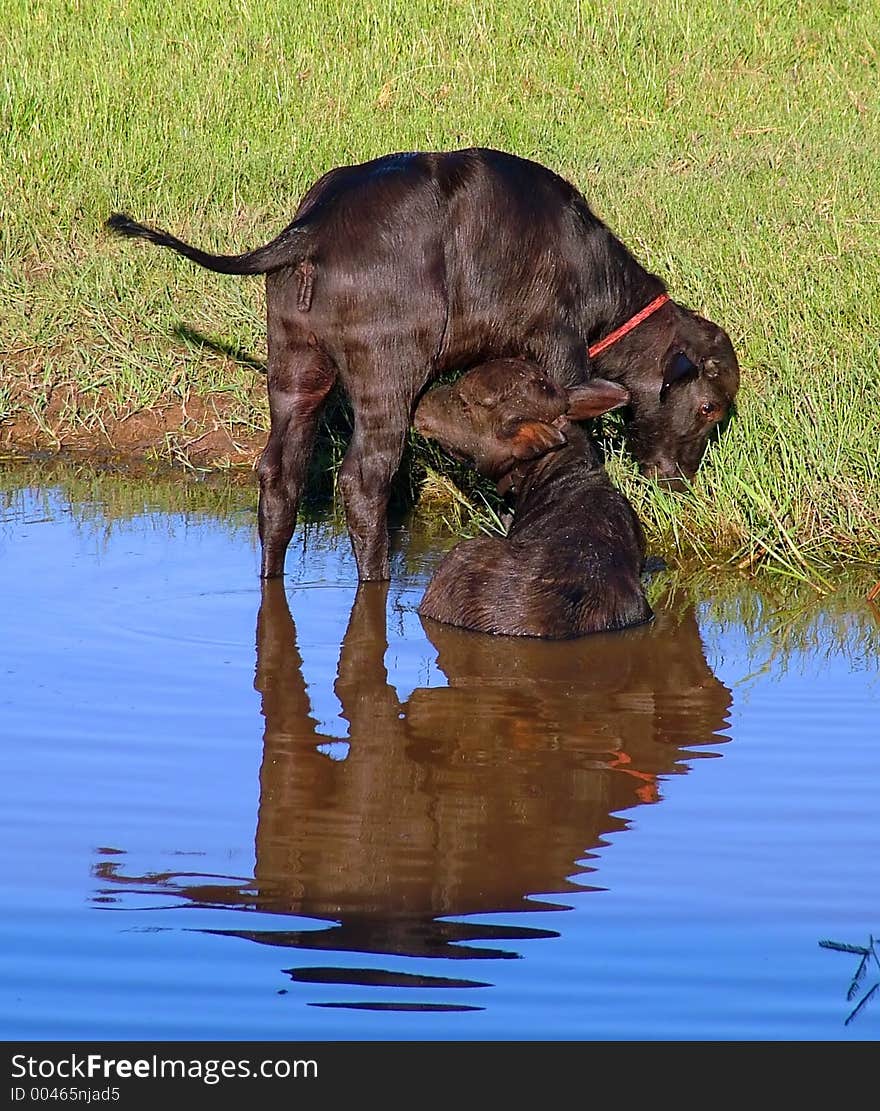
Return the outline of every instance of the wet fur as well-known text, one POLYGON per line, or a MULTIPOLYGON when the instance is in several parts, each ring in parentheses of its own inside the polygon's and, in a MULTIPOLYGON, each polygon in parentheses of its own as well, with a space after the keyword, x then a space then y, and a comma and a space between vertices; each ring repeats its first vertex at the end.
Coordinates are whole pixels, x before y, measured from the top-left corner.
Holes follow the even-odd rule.
POLYGON ((585 429, 571 422, 554 424, 566 411, 566 392, 549 384, 537 393, 538 368, 497 360, 474 369, 455 385, 427 393, 416 414, 416 428, 475 464, 481 472, 514 488, 513 522, 506 537, 481 537, 459 543, 442 561, 429 584, 419 608, 419 615, 484 633, 562 639, 642 624, 653 617, 639 580, 645 553, 644 532, 630 503, 612 483, 585 429), (523 460, 504 454, 504 449, 522 451, 527 434, 531 435, 537 457, 523 460), (518 381, 500 398, 491 387, 500 380, 518 381), (459 404, 474 382, 487 387, 472 400, 459 404), (562 441, 547 448, 554 428, 562 441), (527 417, 532 411, 542 420, 536 425, 527 417))

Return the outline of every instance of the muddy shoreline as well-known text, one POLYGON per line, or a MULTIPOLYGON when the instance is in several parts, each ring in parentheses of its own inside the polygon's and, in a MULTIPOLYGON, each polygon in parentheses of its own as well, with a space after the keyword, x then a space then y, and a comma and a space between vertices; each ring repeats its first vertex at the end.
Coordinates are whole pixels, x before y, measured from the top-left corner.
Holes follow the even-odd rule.
POLYGON ((236 422, 231 416, 229 399, 221 395, 205 397, 191 395, 117 417, 108 412, 93 413, 88 420, 64 418, 65 399, 53 399, 55 412, 48 412, 45 420, 37 421, 32 416, 20 414, 0 426, 0 461, 25 460, 34 456, 66 458, 103 465, 110 463, 131 466, 157 464, 184 468, 203 468, 252 472, 265 444, 267 432, 236 422))

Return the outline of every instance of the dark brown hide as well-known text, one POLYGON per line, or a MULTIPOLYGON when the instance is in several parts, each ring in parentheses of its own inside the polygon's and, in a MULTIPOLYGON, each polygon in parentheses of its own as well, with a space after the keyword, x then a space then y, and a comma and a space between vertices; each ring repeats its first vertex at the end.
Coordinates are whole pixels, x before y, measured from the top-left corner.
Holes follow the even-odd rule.
POLYGON ((274 241, 243 255, 215 256, 117 213, 107 223, 117 234, 144 238, 221 273, 266 274, 271 431, 260 465, 259 522, 263 577, 280 575, 293 530, 320 409, 337 380, 351 401, 355 428, 339 479, 360 578, 382 579, 388 576, 387 502, 415 402, 432 378, 499 356, 534 360, 564 387, 579 384, 595 373, 623 384, 630 393, 629 427, 632 452, 646 472, 674 482, 695 474, 712 428, 725 416, 740 381, 731 341, 719 327, 671 301, 591 363, 586 348, 616 329, 665 289, 661 280, 644 269, 566 180, 534 162, 488 148, 440 153, 399 153, 328 172, 307 192, 292 223, 274 241), (691 377, 669 376, 682 353, 696 369, 691 377))
POLYGON ((597 416, 628 401, 624 388, 599 379, 567 390, 547 379, 538 366, 515 360, 495 360, 472 369, 454 384, 428 391, 415 412, 415 428, 513 493, 514 520, 506 537, 481 537, 459 543, 441 562, 425 593, 419 614, 456 626, 489 633, 561 639, 645 623, 652 615, 639 582, 645 543, 638 519, 625 497, 614 487, 585 431, 572 421, 597 416))

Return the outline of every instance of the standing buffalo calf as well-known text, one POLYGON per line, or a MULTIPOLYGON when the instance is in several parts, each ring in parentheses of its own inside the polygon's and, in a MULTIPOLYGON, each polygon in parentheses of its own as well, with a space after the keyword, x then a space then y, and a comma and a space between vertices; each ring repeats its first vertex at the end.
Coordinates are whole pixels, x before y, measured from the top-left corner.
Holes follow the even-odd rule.
POLYGON ((426 591, 419 612, 422 616, 481 632, 558 639, 641 624, 653 616, 639 582, 645 543, 640 523, 626 498, 613 486, 587 433, 572 422, 596 416, 627 403, 627 392, 622 386, 598 379, 567 390, 550 381, 536 365, 514 360, 495 360, 472 369, 451 386, 436 387, 424 396, 415 412, 415 429, 470 464, 515 498, 514 519, 506 538, 483 537, 459 543, 441 562, 426 591))
POLYGON ((668 298, 662 280, 646 271, 589 207, 575 187, 537 163, 497 151, 480 148, 443 153, 400 153, 328 172, 305 195, 292 223, 268 244, 240 255, 212 255, 118 213, 107 224, 120 235, 145 238, 221 274, 266 274, 270 434, 260 462, 259 525, 263 578, 282 574, 322 404, 338 379, 353 405, 354 432, 338 479, 360 579, 388 578, 387 502, 416 399, 434 377, 498 357, 533 360, 565 388, 582 383, 595 373, 624 385, 630 394, 629 445, 645 473, 674 482, 695 475, 710 432, 727 413, 740 381, 731 341, 721 328, 668 298))

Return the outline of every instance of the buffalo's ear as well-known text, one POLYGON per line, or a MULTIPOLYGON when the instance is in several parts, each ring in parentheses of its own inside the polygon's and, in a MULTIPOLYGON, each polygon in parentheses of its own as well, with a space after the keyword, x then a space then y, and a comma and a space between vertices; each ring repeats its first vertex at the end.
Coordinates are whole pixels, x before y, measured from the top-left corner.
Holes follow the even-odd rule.
POLYGON ((698 376, 700 372, 699 368, 684 352, 677 352, 672 356, 665 372, 660 392, 660 401, 664 400, 671 386, 678 382, 698 376))
POLYGON ((567 390, 568 400, 568 407, 565 414, 571 420, 578 421, 590 419, 627 404, 630 399, 629 390, 618 384, 598 377, 580 386, 567 390))
POLYGON ((508 423, 501 432, 501 437, 513 456, 520 460, 532 459, 563 446, 567 441, 563 432, 553 424, 533 419, 518 419, 508 423))

